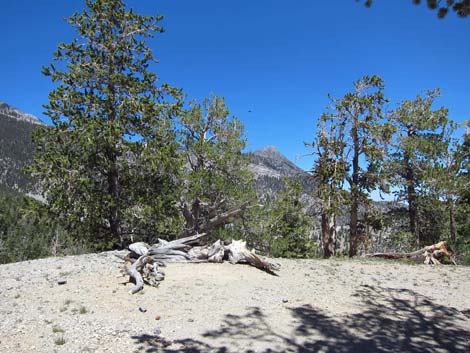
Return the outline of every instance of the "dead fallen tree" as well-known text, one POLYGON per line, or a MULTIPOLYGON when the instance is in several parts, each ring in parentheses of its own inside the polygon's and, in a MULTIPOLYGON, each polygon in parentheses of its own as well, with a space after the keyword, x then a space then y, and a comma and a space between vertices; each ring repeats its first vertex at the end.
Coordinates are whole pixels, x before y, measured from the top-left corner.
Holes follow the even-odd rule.
POLYGON ((145 243, 141 242, 134 243, 129 246, 130 253, 124 258, 125 262, 123 268, 123 272, 128 275, 135 285, 128 293, 133 294, 143 289, 144 283, 156 287, 165 277, 165 273, 160 271, 160 267, 165 267, 167 262, 214 262, 219 263, 226 259, 233 264, 240 263, 246 263, 260 269, 270 273, 279 270, 280 265, 269 261, 259 256, 246 248, 246 242, 238 240, 233 240, 228 244, 224 244, 220 239, 211 245, 201 245, 201 240, 207 233, 202 233, 168 242, 160 239, 158 243, 151 246, 145 243))
POLYGON ((441 265, 441 259, 446 255, 454 265, 457 265, 451 251, 448 250, 446 241, 441 241, 441 242, 428 246, 413 252, 407 253, 380 253, 366 254, 365 257, 376 257, 388 259, 399 259, 408 258, 423 262, 426 264, 430 264, 441 265))

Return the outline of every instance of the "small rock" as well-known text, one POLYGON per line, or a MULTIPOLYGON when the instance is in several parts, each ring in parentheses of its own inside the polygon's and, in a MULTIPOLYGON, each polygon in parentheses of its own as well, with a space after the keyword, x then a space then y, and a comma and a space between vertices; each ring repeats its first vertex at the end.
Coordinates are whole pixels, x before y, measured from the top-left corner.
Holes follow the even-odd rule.
POLYGON ((67 280, 63 278, 59 278, 57 281, 58 286, 59 285, 63 285, 67 283, 67 280))
POLYGON ((161 318, 161 316, 160 315, 156 315, 155 318, 155 320, 160 320, 161 318))
POLYGON ((146 308, 141 306, 140 308, 139 306, 139 311, 141 312, 145 312, 148 310, 146 308))
POLYGON ((161 329, 158 327, 155 328, 153 333, 155 334, 153 335, 157 335, 157 336, 161 334, 161 329))
POLYGON ((190 318, 189 320, 188 318, 188 322, 194 322, 194 319, 190 318))
POLYGON ((288 301, 288 299, 287 298, 283 298, 282 301, 283 303, 287 303, 288 301))

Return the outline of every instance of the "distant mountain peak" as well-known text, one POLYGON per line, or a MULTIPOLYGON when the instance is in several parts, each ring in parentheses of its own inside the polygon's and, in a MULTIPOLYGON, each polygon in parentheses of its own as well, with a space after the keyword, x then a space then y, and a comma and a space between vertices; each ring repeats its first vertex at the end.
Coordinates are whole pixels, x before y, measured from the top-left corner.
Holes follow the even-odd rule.
POLYGON ((268 175, 273 177, 277 177, 305 175, 308 174, 297 166, 285 156, 274 146, 267 146, 250 153, 251 162, 251 166, 256 176, 263 175, 268 175))
POLYGON ((278 149, 273 145, 269 145, 271 146, 266 146, 258 150, 260 152, 275 152, 280 153, 278 149))
POLYGON ((283 155, 274 145, 270 145, 254 151, 253 154, 260 156, 271 158, 281 159, 288 160, 288 158, 283 155))
POLYGON ((45 125, 41 120, 34 116, 35 115, 25 113, 16 108, 12 107, 6 103, 0 101, 0 118, 5 117, 38 125, 45 125))

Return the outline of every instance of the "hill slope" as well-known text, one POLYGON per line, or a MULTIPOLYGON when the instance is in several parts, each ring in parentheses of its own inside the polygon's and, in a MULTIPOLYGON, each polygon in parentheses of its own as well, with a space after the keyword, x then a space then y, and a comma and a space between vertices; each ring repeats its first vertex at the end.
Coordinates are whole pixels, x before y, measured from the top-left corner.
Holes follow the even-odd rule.
POLYGON ((29 114, 24 113, 12 107, 5 103, 0 102, 0 187, 2 187, 26 193, 34 189, 31 184, 28 176, 24 171, 24 167, 30 163, 32 158, 34 147, 31 141, 31 134, 33 130, 39 126, 44 126, 45 124, 35 117, 29 114))

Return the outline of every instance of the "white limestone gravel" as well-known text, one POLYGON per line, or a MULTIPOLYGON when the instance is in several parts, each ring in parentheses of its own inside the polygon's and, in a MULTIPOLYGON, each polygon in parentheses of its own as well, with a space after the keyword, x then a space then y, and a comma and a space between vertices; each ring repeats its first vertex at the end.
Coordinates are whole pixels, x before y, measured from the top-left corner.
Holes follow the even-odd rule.
POLYGON ((128 295, 131 284, 120 284, 128 279, 120 276, 118 251, 96 254, 55 258, 0 265, 0 353, 43 352, 216 352, 223 353, 266 352, 470 352, 470 267, 442 266, 438 267, 369 260, 279 260, 282 266, 277 277, 248 266, 227 264, 171 264, 165 269, 166 278, 158 288, 146 287, 142 293, 128 295), (66 284, 58 285, 57 279, 66 279, 66 284))

